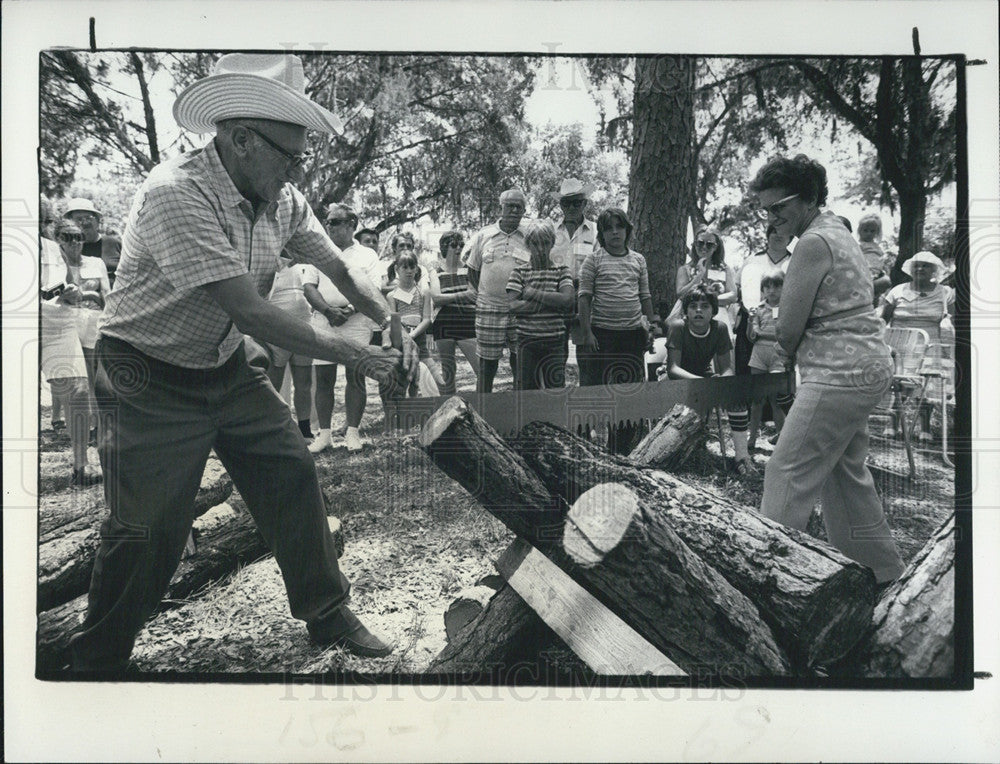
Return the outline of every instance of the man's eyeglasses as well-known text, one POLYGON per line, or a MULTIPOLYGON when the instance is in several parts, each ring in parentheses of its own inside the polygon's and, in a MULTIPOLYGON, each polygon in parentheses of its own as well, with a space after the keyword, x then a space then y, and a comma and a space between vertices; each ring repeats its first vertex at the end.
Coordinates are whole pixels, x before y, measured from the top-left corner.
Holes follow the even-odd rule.
POLYGON ((59 235, 59 240, 68 243, 80 243, 83 241, 83 237, 81 234, 73 233, 64 233, 59 235))
POLYGON ((244 125, 245 129, 255 134, 269 146, 283 156, 290 164, 291 168, 298 168, 313 157, 313 152, 309 150, 300 154, 289 152, 261 132, 249 126, 244 125))
POLYGON ((345 223, 349 223, 353 225, 356 222, 351 218, 329 218, 326 222, 328 227, 335 227, 345 223))
POLYGON ((766 220, 769 215, 775 216, 779 216, 785 205, 794 198, 798 197, 798 193, 794 193, 779 200, 767 206, 762 206, 757 208, 758 215, 762 220, 766 220))
POLYGON ((561 207, 576 208, 581 208, 587 206, 587 199, 563 199, 559 202, 561 207))

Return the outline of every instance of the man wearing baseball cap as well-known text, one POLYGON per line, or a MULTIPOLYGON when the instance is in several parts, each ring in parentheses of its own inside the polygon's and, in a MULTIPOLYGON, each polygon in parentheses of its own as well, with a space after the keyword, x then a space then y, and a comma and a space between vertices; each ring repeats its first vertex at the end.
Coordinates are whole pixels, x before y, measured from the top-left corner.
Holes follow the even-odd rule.
POLYGON ((295 262, 312 264, 331 279, 356 308, 386 329, 390 315, 374 287, 347 265, 295 185, 308 158, 306 131, 340 132, 339 118, 307 97, 301 61, 292 55, 228 54, 217 62, 212 74, 182 91, 172 113, 181 128, 216 134, 205 146, 155 167, 139 191, 125 231, 116 289, 109 295, 100 326, 96 391, 102 417, 108 422, 99 445, 110 517, 104 523, 90 589, 87 618, 70 643, 71 668, 80 671, 122 671, 127 665, 137 633, 160 600, 176 568, 193 522, 192 506, 210 450, 214 449, 232 478, 282 571, 292 615, 304 621, 313 640, 366 656, 386 655, 392 648, 370 633, 346 606, 350 586, 339 568, 314 465, 301 433, 262 371, 248 365, 243 334, 297 353, 357 367, 376 379, 404 384, 415 375, 418 354, 405 338, 402 353, 390 348, 370 348, 298 319, 265 301, 283 250, 295 262))
POLYGON ((103 260, 107 269, 110 284, 113 288, 116 275, 116 270, 121 254, 121 242, 118 238, 100 233, 102 214, 88 198, 74 198, 69 200, 64 216, 74 221, 80 228, 84 239, 82 256, 97 257, 103 260))

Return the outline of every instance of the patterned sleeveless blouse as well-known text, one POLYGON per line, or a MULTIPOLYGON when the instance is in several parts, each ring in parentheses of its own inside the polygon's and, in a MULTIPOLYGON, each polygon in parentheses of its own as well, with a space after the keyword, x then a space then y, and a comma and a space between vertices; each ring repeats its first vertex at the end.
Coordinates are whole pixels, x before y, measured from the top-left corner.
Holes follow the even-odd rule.
MULTIPOLYGON (((826 243, 832 254, 832 266, 819 285, 808 324, 795 355, 802 381, 841 386, 865 386, 888 383, 892 373, 891 354, 884 340, 885 325, 872 307, 873 285, 868 263, 857 242, 831 212, 823 212, 815 218, 799 239, 816 235, 826 243)), ((791 268, 795 268, 793 251, 791 268)))

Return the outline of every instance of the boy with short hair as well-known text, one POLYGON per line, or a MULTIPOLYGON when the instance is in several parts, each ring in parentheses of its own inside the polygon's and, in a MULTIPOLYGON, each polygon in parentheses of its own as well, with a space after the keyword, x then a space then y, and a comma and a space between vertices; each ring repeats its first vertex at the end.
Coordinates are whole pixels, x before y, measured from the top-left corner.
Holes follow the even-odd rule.
MULTIPOLYGON (((683 297, 681 302, 684 322, 670 327, 667 343, 667 359, 658 372, 658 378, 668 377, 672 379, 691 379, 715 376, 730 376, 734 374, 732 359, 732 344, 727 328, 714 318, 719 309, 717 296, 700 285, 683 297)), ((745 405, 736 405, 727 412, 734 446, 737 472, 743 476, 757 472, 748 451, 747 438, 749 415, 745 405)))

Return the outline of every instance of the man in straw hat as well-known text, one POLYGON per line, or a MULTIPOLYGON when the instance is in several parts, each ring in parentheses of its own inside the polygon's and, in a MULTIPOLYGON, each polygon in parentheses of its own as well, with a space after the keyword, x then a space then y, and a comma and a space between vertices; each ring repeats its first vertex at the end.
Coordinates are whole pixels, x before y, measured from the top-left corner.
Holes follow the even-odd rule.
POLYGON ((178 563, 193 521, 192 506, 209 452, 214 449, 236 485, 282 571, 292 615, 304 621, 313 640, 366 656, 382 656, 392 649, 370 633, 346 606, 350 584, 340 572, 312 457, 288 409, 261 372, 248 365, 243 333, 294 352, 359 367, 372 377, 404 383, 416 373, 417 353, 406 339, 402 352, 359 345, 295 318, 264 300, 283 252, 299 263, 311 263, 328 276, 357 309, 385 329, 390 316, 376 289, 341 261, 339 252, 293 183, 300 181, 307 152, 306 131, 340 132, 339 118, 306 97, 301 62, 296 56, 232 54, 221 57, 212 74, 183 90, 173 106, 178 125, 194 132, 216 132, 209 144, 155 167, 137 194, 125 232, 116 290, 108 298, 98 345, 97 397, 107 428, 99 446, 110 513, 95 562, 86 620, 71 641, 71 668, 82 671, 119 671, 125 669, 138 631, 160 600, 178 563))
POLYGON ((114 286, 116 275, 116 270, 121 254, 121 242, 117 237, 102 234, 100 229, 101 225, 102 213, 98 210, 90 199, 82 198, 73 198, 68 202, 64 217, 68 218, 77 224, 80 228, 84 239, 82 255, 86 257, 97 257, 103 260, 107 269, 110 285, 114 286))
MULTIPOLYGON (((568 178, 563 180, 557 193, 553 194, 559 204, 563 217, 556 229, 556 240, 550 256, 554 265, 565 265, 569 268, 575 290, 579 285, 579 270, 584 258, 598 249, 596 224, 584 216, 593 187, 575 178, 568 178)), ((567 334, 564 353, 568 359, 569 337, 572 336, 576 345, 583 341, 574 309, 573 314, 567 321, 567 334)))

